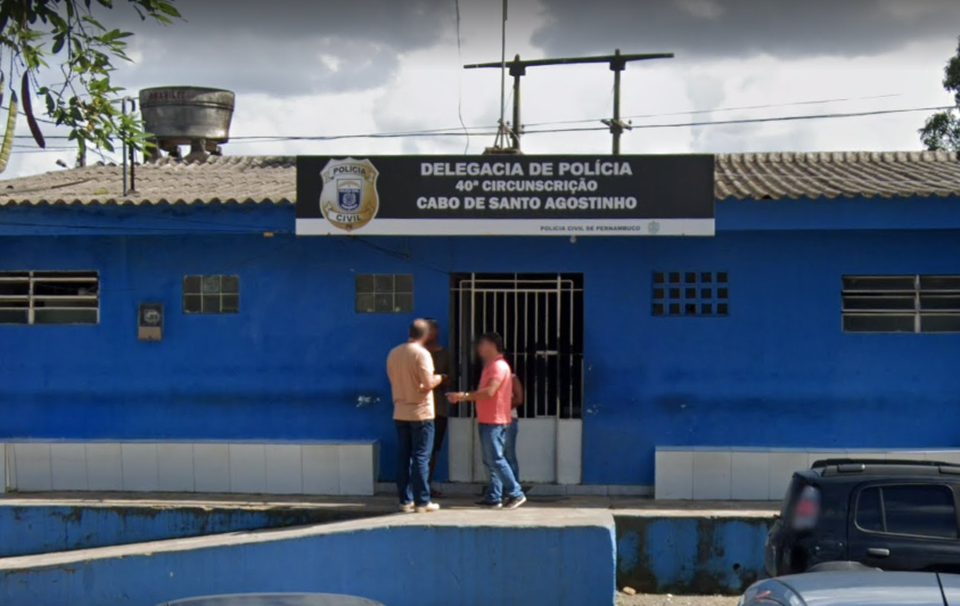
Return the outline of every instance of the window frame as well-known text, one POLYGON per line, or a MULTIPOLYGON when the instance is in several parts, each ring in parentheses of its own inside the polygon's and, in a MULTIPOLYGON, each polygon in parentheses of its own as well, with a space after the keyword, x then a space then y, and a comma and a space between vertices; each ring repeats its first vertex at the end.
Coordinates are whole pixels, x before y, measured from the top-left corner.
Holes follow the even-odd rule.
POLYGON ((730 306, 730 270, 700 270, 696 271, 654 270, 650 278, 650 315, 654 318, 727 318, 731 317, 730 306), (695 310, 692 314, 688 310, 692 305, 695 310), (704 291, 709 291, 711 296, 704 296, 704 291), (694 296, 688 297, 692 290, 694 296), (662 296, 656 296, 659 290, 662 296), (709 313, 704 309, 709 308, 709 313))
POLYGON ((882 482, 870 483, 859 487, 857 491, 854 509, 852 513, 854 527, 860 532, 871 535, 876 535, 955 542, 960 541, 960 509, 957 502, 957 494, 952 485, 942 482, 917 481, 919 482, 882 482), (892 532, 887 530, 887 514, 882 489, 886 487, 939 487, 944 488, 950 493, 953 502, 954 522, 956 535, 952 537, 892 532), (866 529, 859 525, 858 516, 862 494, 869 489, 878 489, 881 514, 881 520, 884 530, 880 531, 866 529))
POLYGON ((354 276, 354 313, 366 315, 377 314, 410 314, 415 312, 415 273, 357 273, 354 276), (389 296, 392 304, 392 309, 378 309, 378 297, 389 296), (378 283, 385 278, 390 278, 391 284, 390 288, 382 291, 378 289, 378 283), (409 290, 398 290, 398 277, 409 281, 409 290), (398 307, 398 297, 409 297, 409 309, 398 307), (361 307, 360 300, 361 296, 373 298, 370 307, 361 307), (372 286, 370 290, 361 289, 361 281, 369 281, 372 286))
POLYGON ((932 300, 955 299, 960 303, 960 274, 845 274, 841 275, 840 302, 840 313, 841 332, 851 334, 960 334, 960 306, 943 308, 925 307, 932 300), (912 320, 912 330, 879 329, 857 330, 848 328, 848 321, 868 318, 912 320), (912 299, 912 308, 885 308, 881 306, 874 308, 852 308, 847 302, 859 299, 864 302, 898 299, 908 299, 912 299), (859 288, 855 281, 891 282, 910 279, 912 283, 911 288, 895 288, 889 287, 859 288), (925 329, 926 322, 936 318, 953 318, 957 326, 949 330, 939 330, 925 329), (957 285, 952 288, 924 284, 935 280, 954 281, 957 285))
POLYGON ((205 274, 196 274, 192 273, 183 275, 181 282, 181 311, 184 315, 199 316, 228 316, 239 315, 241 311, 241 292, 240 275, 227 273, 205 274), (204 297, 216 296, 218 305, 216 311, 204 311, 204 297), (204 292, 204 282, 211 278, 218 278, 218 287, 216 292, 204 292), (224 278, 234 278, 237 286, 235 292, 224 291, 224 278), (187 308, 187 296, 199 298, 199 309, 195 311, 187 308), (197 292, 192 290, 188 292, 187 281, 195 278, 200 280, 197 292), (236 297, 236 306, 232 309, 224 307, 224 297, 236 297))
POLYGON ((0 271, 0 284, 10 284, 25 283, 28 293, 24 295, 0 294, 0 311, 26 311, 26 322, 7 322, 0 320, 0 326, 96 326, 100 324, 101 298, 101 278, 99 270, 75 269, 52 269, 22 270, 6 269, 0 271), (65 295, 37 294, 37 285, 48 286, 57 283, 88 283, 95 287, 95 294, 75 294, 65 295), (93 312, 94 321, 49 322, 37 321, 37 311, 52 311, 93 312), (91 301, 95 304, 91 306, 63 306, 49 307, 35 305, 40 301, 56 301, 58 300, 91 301), (7 305, 14 302, 25 302, 27 307, 11 307, 7 305))

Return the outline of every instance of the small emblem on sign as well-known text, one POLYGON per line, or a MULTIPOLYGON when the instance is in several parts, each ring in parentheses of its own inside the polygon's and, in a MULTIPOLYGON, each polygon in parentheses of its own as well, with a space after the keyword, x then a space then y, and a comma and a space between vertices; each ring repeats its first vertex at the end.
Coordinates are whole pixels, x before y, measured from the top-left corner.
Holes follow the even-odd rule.
POLYGON ((652 235, 658 234, 660 230, 660 226, 659 222, 655 221, 651 221, 648 225, 648 232, 652 235))
POLYGON ((347 158, 340 160, 330 160, 321 173, 323 184, 319 202, 324 217, 333 225, 339 229, 350 231, 363 227, 376 216, 379 205, 379 198, 376 185, 379 172, 368 159, 361 160, 347 158))

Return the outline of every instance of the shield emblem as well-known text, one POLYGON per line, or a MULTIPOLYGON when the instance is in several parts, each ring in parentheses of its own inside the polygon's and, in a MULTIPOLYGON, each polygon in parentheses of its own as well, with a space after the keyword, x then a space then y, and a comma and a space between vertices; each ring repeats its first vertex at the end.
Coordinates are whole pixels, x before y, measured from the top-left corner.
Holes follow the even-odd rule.
POLYGON ((375 217, 379 207, 379 199, 376 184, 379 173, 368 159, 330 159, 321 173, 323 184, 319 202, 323 216, 335 227, 348 232, 363 227, 375 217))
POLYGON ((338 193, 338 205, 341 211, 348 212, 354 212, 360 207, 360 203, 362 191, 362 181, 347 180, 339 180, 337 185, 338 193))

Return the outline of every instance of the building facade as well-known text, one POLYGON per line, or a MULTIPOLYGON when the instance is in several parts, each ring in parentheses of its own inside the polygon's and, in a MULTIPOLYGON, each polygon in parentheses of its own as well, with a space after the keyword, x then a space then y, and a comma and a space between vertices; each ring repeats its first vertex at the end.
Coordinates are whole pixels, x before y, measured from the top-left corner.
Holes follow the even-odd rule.
MULTIPOLYGON (((951 155, 925 154, 770 154, 717 156, 715 237, 295 237, 295 166, 292 158, 214 158, 192 165, 167 160, 137 168, 137 193, 122 197, 119 167, 90 167, 0 183, 0 441, 213 441, 236 442, 379 441, 379 480, 393 479, 395 441, 384 358, 415 316, 436 317, 457 356, 465 388, 473 370, 467 354, 473 333, 485 328, 507 333, 512 360, 528 387, 520 434, 522 476, 547 483, 647 486, 654 484, 654 450, 659 446, 862 448, 935 448, 956 446, 960 351, 960 164, 951 155), (145 309, 163 313, 159 338, 141 338, 145 309)), ((466 410, 439 473, 458 481, 478 480, 466 410)))

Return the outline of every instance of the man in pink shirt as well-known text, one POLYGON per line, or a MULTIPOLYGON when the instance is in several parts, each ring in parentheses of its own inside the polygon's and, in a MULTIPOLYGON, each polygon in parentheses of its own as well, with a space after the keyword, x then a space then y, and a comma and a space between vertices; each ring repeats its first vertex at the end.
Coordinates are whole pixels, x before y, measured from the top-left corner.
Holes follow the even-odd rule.
POLYGON ((485 497, 479 504, 486 507, 514 509, 526 502, 526 498, 505 456, 505 444, 508 429, 512 422, 512 371, 503 356, 503 341, 498 333, 488 333, 481 336, 477 345, 477 352, 484 364, 478 391, 447 394, 451 403, 470 401, 476 402, 476 411, 484 465, 489 472, 490 480, 485 497))

